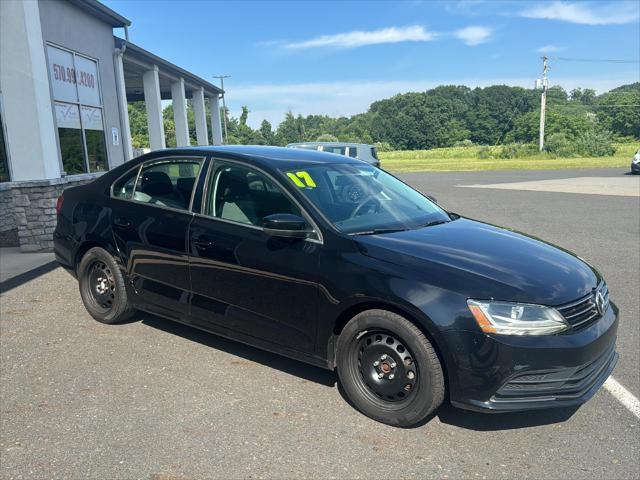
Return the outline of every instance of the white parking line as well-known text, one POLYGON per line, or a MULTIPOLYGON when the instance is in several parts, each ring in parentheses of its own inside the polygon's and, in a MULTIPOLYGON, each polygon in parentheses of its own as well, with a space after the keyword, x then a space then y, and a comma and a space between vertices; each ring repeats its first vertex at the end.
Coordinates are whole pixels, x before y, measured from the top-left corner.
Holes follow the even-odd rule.
POLYGON ((640 418, 640 401, 630 392, 617 381, 613 377, 609 377, 604 384, 604 388, 610 392, 619 402, 638 418, 640 418))

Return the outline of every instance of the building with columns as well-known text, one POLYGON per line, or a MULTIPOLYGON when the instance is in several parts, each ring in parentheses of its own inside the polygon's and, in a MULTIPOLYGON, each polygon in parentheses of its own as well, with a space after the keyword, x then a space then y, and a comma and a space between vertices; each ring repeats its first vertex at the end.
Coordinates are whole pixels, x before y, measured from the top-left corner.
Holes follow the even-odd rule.
POLYGON ((219 101, 222 91, 216 86, 128 41, 130 21, 96 0, 22 0, 0 2, 0 246, 19 245, 23 251, 48 250, 52 245, 51 235, 55 224, 55 201, 62 190, 72 185, 89 181, 96 176, 132 158, 133 154, 128 114, 128 102, 145 101, 150 147, 153 151, 166 147, 162 111, 162 100, 172 100, 177 146, 188 146, 190 142, 186 101, 191 100, 195 116, 197 145, 208 145, 209 130, 214 144, 222 143, 219 101), (122 30, 124 39, 114 35, 114 29, 122 30), (206 103, 210 105, 208 117, 206 103))

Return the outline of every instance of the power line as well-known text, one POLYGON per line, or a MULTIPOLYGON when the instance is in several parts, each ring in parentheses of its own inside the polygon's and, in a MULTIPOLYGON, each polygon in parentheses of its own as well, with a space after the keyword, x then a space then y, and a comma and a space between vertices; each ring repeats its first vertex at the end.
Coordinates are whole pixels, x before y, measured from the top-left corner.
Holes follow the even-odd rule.
POLYGON ((564 107, 587 108, 598 108, 603 107, 607 108, 630 107, 640 107, 640 104, 624 104, 616 105, 612 104, 608 105, 596 105, 574 104, 552 104, 547 106, 547 108, 552 107, 564 107))
POLYGON ((640 63, 640 60, 612 59, 598 59, 580 58, 558 57, 551 57, 552 60, 566 61, 573 62, 579 62, 602 63, 610 63, 629 64, 640 63))

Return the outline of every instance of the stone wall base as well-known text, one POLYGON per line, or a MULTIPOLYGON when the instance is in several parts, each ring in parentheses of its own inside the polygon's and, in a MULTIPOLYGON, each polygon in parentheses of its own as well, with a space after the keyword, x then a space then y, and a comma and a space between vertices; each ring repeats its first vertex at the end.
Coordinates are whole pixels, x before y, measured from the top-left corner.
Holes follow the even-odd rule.
POLYGON ((56 202, 61 193, 67 188, 88 183, 101 174, 86 174, 54 179, 31 181, 23 181, 0 183, 0 246, 19 246, 22 252, 53 251, 53 234, 56 224, 56 202))

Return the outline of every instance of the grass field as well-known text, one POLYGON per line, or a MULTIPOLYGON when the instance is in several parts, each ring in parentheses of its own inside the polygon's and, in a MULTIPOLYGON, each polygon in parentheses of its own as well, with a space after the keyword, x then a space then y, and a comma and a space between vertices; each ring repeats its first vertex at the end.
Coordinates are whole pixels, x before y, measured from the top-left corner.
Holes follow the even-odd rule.
POLYGON ((379 152, 379 156, 384 169, 394 172, 449 171, 470 171, 520 169, 558 169, 581 168, 616 167, 628 167, 635 152, 640 147, 640 143, 616 144, 616 153, 609 157, 601 157, 551 158, 544 155, 510 159, 478 158, 477 154, 481 147, 477 146, 469 147, 456 147, 427 150, 379 152))

